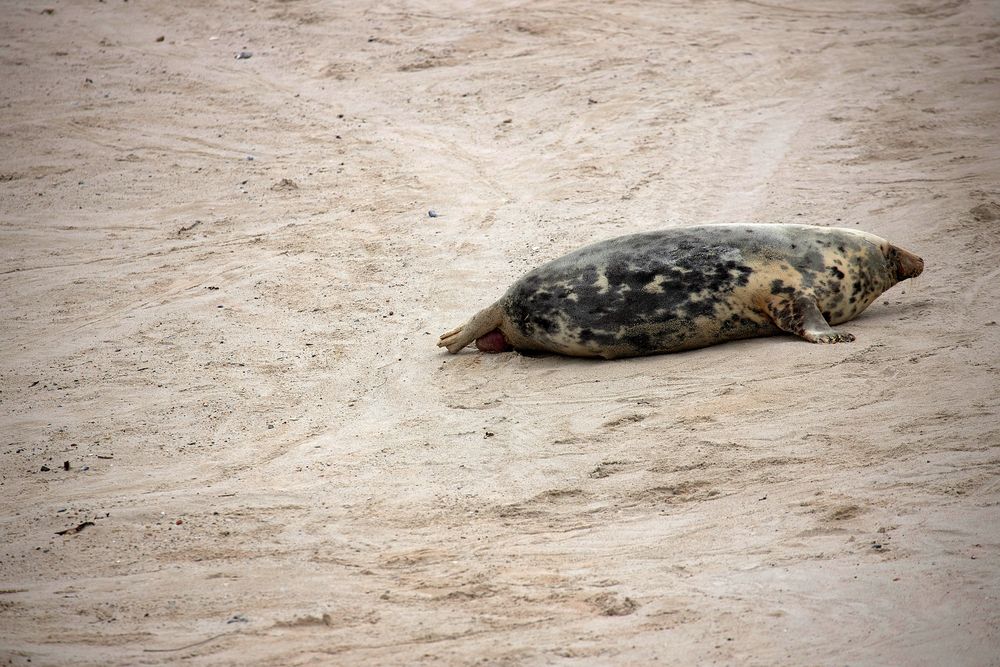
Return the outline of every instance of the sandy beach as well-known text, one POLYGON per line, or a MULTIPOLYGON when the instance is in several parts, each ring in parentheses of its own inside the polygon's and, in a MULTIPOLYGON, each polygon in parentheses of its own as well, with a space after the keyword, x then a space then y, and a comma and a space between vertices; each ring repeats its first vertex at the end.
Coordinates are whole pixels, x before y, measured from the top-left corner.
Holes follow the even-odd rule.
POLYGON ((57 0, 3 3, 0 30, 0 665, 27 665, 1000 665, 1000 5, 989 0, 610 2, 579 0, 432 2, 57 0), (848 227, 876 233, 924 258, 925 274, 888 292, 845 328, 856 342, 815 346, 790 336, 746 340, 690 352, 608 362, 439 350, 437 336, 492 302, 523 272, 585 244, 622 234, 694 224, 752 222, 848 227))

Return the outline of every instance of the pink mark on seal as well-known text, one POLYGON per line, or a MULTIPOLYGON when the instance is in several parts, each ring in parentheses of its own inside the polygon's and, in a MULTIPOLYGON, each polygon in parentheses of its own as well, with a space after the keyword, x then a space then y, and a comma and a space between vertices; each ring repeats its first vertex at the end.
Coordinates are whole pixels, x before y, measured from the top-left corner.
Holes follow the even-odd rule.
POLYGON ((499 353, 513 350, 499 329, 495 329, 476 339, 475 344, 480 351, 490 353, 499 353))

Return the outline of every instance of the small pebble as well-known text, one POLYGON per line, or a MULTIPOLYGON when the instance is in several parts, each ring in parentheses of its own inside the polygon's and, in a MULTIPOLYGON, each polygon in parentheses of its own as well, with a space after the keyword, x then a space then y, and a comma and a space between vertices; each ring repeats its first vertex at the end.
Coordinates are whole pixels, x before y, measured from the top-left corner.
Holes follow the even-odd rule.
POLYGON ((438 211, 437 213, 434 209, 428 211, 428 217, 434 218, 439 217, 438 211))
POLYGON ((240 51, 234 58, 238 60, 243 59, 247 59, 251 58, 253 54, 251 52, 247 51, 240 51))

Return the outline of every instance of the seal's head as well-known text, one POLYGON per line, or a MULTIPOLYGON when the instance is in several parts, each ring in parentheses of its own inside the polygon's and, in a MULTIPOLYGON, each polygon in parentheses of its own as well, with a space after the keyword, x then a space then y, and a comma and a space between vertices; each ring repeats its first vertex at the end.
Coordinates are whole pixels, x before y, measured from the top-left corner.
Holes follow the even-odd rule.
POLYGON ((916 277, 922 273, 924 266, 922 258, 901 248, 887 243, 887 247, 884 253, 890 269, 893 273, 897 282, 916 277))

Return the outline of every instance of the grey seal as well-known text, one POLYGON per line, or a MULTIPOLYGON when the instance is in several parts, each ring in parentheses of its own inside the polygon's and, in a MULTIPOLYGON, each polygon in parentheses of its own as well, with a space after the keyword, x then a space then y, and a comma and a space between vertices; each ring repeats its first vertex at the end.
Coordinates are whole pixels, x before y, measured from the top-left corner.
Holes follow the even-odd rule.
POLYGON ((791 333, 815 343, 853 342, 855 336, 832 327, 857 317, 881 294, 899 282, 920 275, 924 260, 880 237, 859 230, 787 224, 732 224, 683 227, 618 237, 589 245, 534 269, 516 281, 498 301, 477 313, 465 324, 442 335, 437 345, 455 354, 474 341, 481 351, 550 352, 573 356, 611 359, 694 349, 736 339, 791 333))

